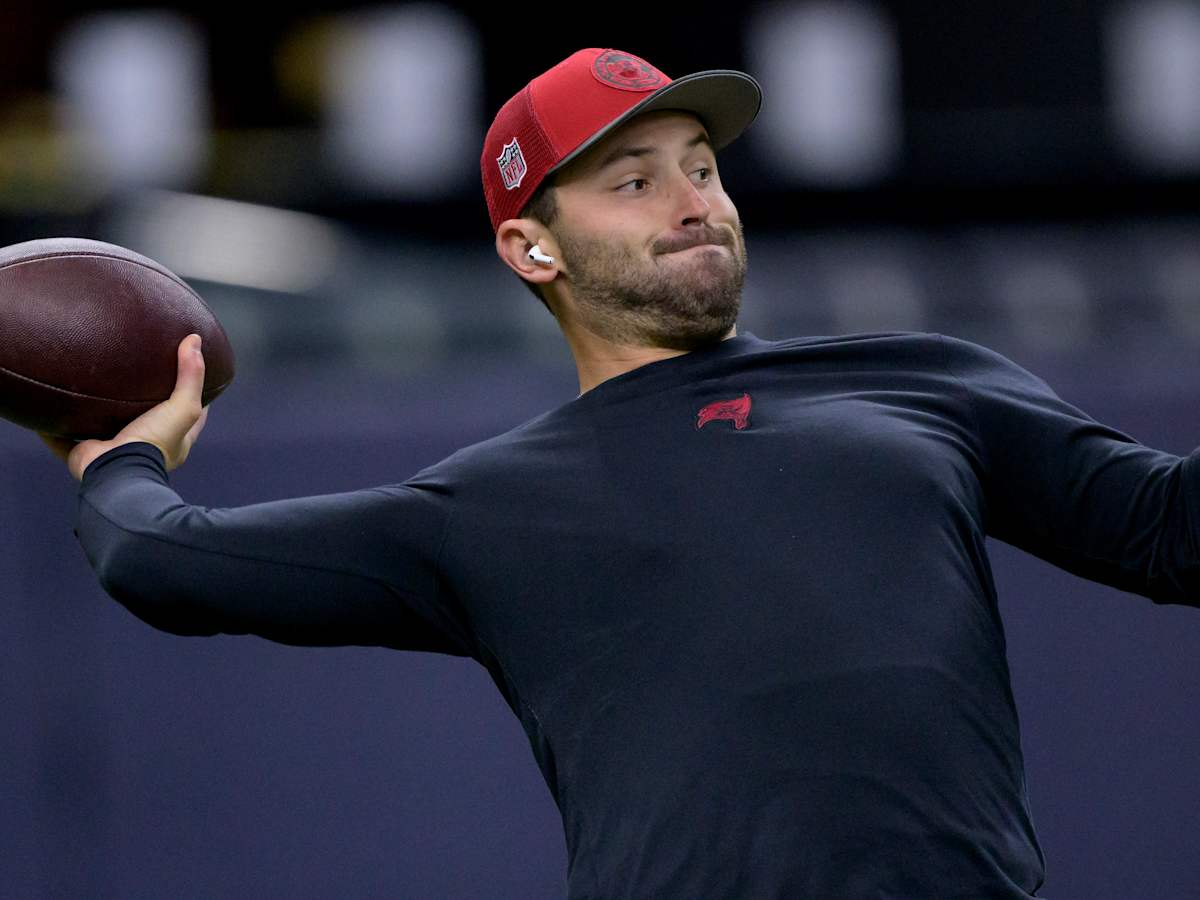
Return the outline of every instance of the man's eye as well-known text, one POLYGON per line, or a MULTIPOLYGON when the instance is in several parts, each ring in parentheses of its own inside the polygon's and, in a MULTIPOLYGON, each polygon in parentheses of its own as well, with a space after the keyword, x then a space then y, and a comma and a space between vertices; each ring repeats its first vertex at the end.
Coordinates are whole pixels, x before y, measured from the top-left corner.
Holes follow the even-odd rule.
POLYGON ((694 174, 700 176, 700 180, 705 182, 711 180, 711 169, 708 167, 702 167, 696 170, 694 174))
POLYGON ((647 179, 639 178, 638 179, 634 179, 621 185, 619 189, 625 190, 629 190, 633 192, 638 192, 642 191, 647 183, 647 179))

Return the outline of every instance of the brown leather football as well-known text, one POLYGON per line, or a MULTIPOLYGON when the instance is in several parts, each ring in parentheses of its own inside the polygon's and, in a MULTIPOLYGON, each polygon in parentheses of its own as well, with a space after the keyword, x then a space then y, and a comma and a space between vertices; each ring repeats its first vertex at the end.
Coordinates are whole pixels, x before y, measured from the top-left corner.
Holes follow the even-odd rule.
POLYGON ((234 376, 234 355, 223 329, 204 301, 180 278, 160 264, 120 246, 78 238, 47 238, 0 248, 0 416, 30 429, 71 438, 110 438, 136 416, 170 396, 176 379, 176 350, 181 340, 192 332, 201 335, 206 371, 202 400, 206 405, 226 388, 234 376))

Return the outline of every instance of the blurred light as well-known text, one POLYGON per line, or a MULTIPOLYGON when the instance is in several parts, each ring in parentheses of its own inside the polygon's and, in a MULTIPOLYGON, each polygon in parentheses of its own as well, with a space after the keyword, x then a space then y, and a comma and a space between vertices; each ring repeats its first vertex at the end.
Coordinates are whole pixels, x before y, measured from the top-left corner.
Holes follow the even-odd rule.
POLYGON ((61 126, 76 139, 77 166, 86 177, 117 187, 138 185, 181 186, 191 182, 206 163, 208 116, 205 46, 196 29, 184 20, 168 12, 105 13, 84 19, 68 31, 54 52, 53 69, 61 95, 61 126))
POLYGON ((477 162, 483 136, 480 125, 482 99, 481 56, 473 30, 464 18, 443 6, 411 5, 378 10, 346 18, 330 49, 325 93, 333 151, 341 166, 353 179, 383 193, 413 198, 436 197, 477 177, 477 162))
POLYGON ((1107 21, 1108 72, 1112 97, 1110 111, 1117 137, 1134 156, 1150 166, 1170 172, 1200 168, 1200 4, 1183 0, 1140 1, 1123 5, 1111 12, 1107 21))
POLYGON ((131 203, 118 223, 119 241, 160 262, 183 277, 282 292, 297 293, 308 292, 330 276, 339 254, 340 238, 334 227, 320 218, 304 213, 215 198, 163 191, 149 191, 131 203))
POLYGON ((848 187, 876 180, 892 170, 901 144, 899 73, 899 54, 893 28, 877 7, 863 3, 787 3, 759 8, 748 30, 748 55, 753 69, 770 88, 759 120, 748 136, 784 174, 797 180, 848 187))

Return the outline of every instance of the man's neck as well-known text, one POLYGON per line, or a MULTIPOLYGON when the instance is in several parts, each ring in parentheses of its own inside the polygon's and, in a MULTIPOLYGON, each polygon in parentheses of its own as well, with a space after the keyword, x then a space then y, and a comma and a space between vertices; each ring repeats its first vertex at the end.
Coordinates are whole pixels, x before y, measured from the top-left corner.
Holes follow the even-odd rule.
MULTIPOLYGON (((660 347, 627 345, 615 343, 583 330, 572 330, 565 333, 577 367, 581 395, 603 382, 650 363, 683 355, 691 351, 660 347)), ((724 340, 736 336, 736 325, 721 339, 724 340)))

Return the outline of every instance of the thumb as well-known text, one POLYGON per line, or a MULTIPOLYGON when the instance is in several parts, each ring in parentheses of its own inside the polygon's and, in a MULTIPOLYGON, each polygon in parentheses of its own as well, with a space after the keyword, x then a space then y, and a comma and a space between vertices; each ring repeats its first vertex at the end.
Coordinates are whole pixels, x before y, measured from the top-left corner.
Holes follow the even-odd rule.
POLYGON ((199 334, 192 334, 182 341, 177 350, 177 379, 170 399, 173 403, 194 406, 197 416, 201 404, 205 373, 205 364, 201 349, 202 340, 199 334))

